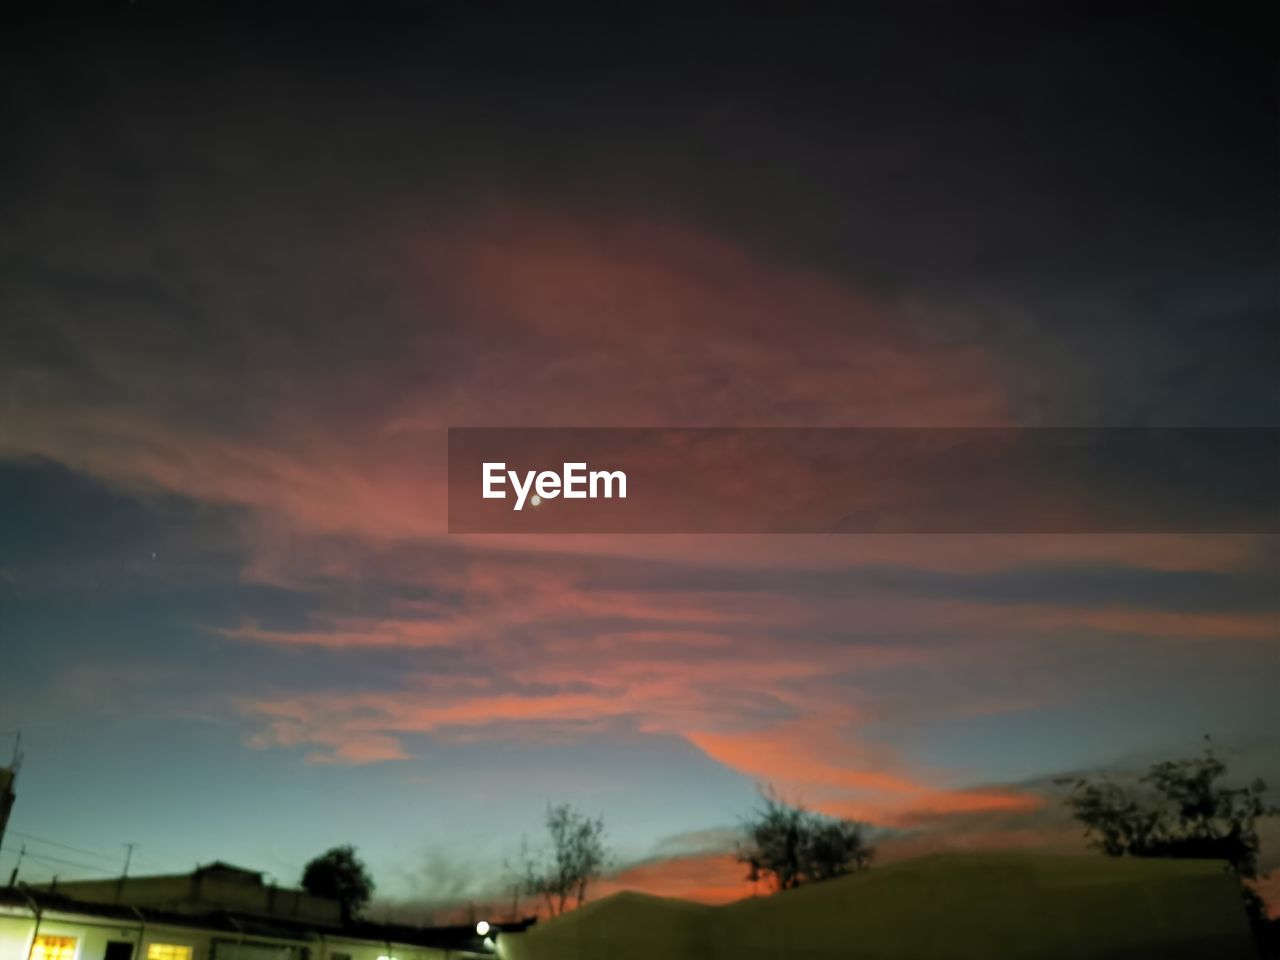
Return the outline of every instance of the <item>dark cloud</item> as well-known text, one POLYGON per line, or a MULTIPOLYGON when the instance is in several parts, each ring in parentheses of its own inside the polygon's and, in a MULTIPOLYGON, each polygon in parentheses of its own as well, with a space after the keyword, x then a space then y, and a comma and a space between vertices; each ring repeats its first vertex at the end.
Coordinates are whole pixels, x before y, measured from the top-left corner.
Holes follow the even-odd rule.
MULTIPOLYGON (((452 322, 438 314, 424 327, 406 310, 400 265, 366 262, 371 227, 474 219, 479 212, 533 204, 583 220, 647 217, 730 236, 768 260, 816 267, 876 296, 935 304, 923 326, 940 341, 1000 344, 1024 423, 1276 424, 1280 415, 1269 375, 1280 362, 1274 282, 1277 148, 1271 13, 1260 3, 1215 6, 1063 5, 806 10, 804 15, 684 11, 536 13, 511 7, 373 15, 351 11, 266 17, 126 8, 92 19, 15 23, 5 64, 4 123, 20 146, 4 159, 8 322, 48 312, 100 339, 173 340, 182 328, 199 347, 199 369, 244 381, 247 394, 237 422, 252 423, 253 399, 296 366, 318 366, 356 393, 369 360, 384 383, 413 378, 397 345, 452 322)), ((19 338, 15 357, 67 369, 68 347, 36 332, 19 338)))

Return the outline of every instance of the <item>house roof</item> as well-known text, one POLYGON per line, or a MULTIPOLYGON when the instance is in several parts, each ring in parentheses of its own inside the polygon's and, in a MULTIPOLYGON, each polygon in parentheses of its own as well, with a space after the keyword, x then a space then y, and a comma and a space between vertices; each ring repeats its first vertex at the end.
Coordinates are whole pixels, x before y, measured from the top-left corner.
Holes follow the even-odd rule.
MULTIPOLYGON (((223 910, 215 910, 198 914, 182 913, 124 904, 103 904, 74 899, 61 893, 21 885, 16 888, 0 888, 0 905, 30 908, 33 902, 40 910, 133 922, 142 920, 149 924, 285 939, 308 940, 322 936, 482 953, 481 941, 472 925, 418 926, 357 921, 338 928, 283 918, 269 918, 223 910)), ((535 922, 535 917, 513 923, 493 923, 493 929, 499 933, 523 931, 535 922)))

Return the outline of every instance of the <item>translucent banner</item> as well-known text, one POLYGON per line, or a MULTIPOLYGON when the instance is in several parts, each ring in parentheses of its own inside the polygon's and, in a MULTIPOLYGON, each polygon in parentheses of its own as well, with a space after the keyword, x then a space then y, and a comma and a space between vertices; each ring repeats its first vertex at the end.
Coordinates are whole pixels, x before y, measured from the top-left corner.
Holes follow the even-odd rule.
POLYGON ((454 428, 449 431, 449 528, 451 533, 1269 533, 1280 531, 1280 431, 1272 429, 1170 429, 980 428, 976 429, 820 428, 454 428))

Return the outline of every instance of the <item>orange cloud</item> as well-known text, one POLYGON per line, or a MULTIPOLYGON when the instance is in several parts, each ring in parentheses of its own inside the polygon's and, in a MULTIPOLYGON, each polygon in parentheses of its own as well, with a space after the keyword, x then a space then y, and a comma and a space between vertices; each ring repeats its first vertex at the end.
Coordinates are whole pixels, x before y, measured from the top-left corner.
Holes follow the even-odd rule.
MULTIPOLYGON (((886 864, 943 851, 1000 850, 1018 849, 1078 853, 1087 849, 1076 824, 1067 822, 1064 815, 1046 809, 1042 799, 1034 798, 1017 806, 999 803, 980 809, 959 804, 953 811, 936 813, 929 822, 911 826, 905 823, 894 824, 904 831, 874 839, 876 864, 886 864)), ((767 884, 753 884, 746 879, 746 870, 730 850, 712 849, 689 854, 655 858, 625 867, 600 881, 596 897, 625 889, 710 903, 722 903, 769 892, 767 884)))
POLYGON ((1272 918, 1280 918, 1280 871, 1275 871, 1250 883, 1263 899, 1266 905, 1268 915, 1272 918))
POLYGON ((729 853, 704 853, 653 860, 629 866, 601 881, 592 897, 602 897, 621 890, 632 890, 660 896, 674 897, 707 903, 726 903, 757 893, 757 887, 745 879, 745 868, 729 853))
POLYGON ((1043 803, 1035 794, 1003 789, 938 789, 934 782, 941 775, 935 770, 931 779, 904 771, 897 755, 882 748, 871 748, 841 729, 841 716, 827 716, 759 733, 737 734, 688 733, 687 738, 715 760, 753 777, 769 782, 793 797, 831 815, 903 826, 919 825, 952 814, 982 812, 1030 812, 1043 803))
POLYGON ((18 381, 39 386, 38 403, 15 394, 13 423, 0 440, 0 456, 42 456, 109 480, 262 511, 284 524, 280 531, 354 535, 389 541, 442 534, 445 520, 444 428, 451 425, 561 425, 984 424, 1009 422, 1006 398, 990 361, 977 347, 938 347, 913 329, 915 317, 815 271, 767 262, 722 239, 682 227, 639 222, 577 223, 527 211, 478 223, 437 224, 429 233, 386 235, 370 242, 406 271, 386 294, 420 323, 383 328, 370 318, 370 345, 386 337, 385 349, 341 353, 342 365, 318 366, 307 361, 332 332, 317 323, 268 353, 252 330, 228 324, 227 335, 257 361, 237 378, 209 376, 209 350, 197 331, 173 330, 143 351, 110 333, 65 321, 59 335, 93 361, 103 383, 91 397, 81 381, 53 371, 18 381), (250 398, 254 406, 242 429, 230 433, 213 412, 240 409, 250 398))
MULTIPOLYGON (((987 603, 892 592, 808 592, 784 581, 787 572, 836 576, 885 568, 965 575, 1049 563, 1129 565, 1155 571, 1234 571, 1250 563, 1262 540, 1248 537, 445 537, 444 429, 450 425, 975 425, 1013 422, 999 365, 980 349, 931 342, 916 321, 934 307, 886 303, 821 272, 769 261, 715 236, 668 224, 571 222, 527 212, 382 236, 374 259, 393 266, 398 326, 371 315, 365 350, 338 350, 342 363, 313 364, 310 346, 329 346, 322 323, 270 347, 271 362, 248 366, 241 381, 206 374, 207 342, 177 329, 144 351, 94 328, 68 325, 59 331, 71 349, 92 357, 104 388, 90 397, 79 382, 46 376, 0 439, 0 456, 43 456, 116 483, 241 508, 250 557, 243 574, 249 581, 318 590, 370 580, 423 593, 371 610, 353 602, 286 626, 249 618, 222 631, 237 642, 322 650, 447 652, 485 669, 436 681, 427 669, 408 672, 394 695, 337 689, 241 698, 238 706, 255 723, 254 746, 304 748, 314 762, 365 763, 403 759, 410 735, 538 737, 545 732, 624 723, 641 732, 683 737, 717 763, 802 794, 822 809, 907 824, 962 811, 1029 811, 1035 799, 1013 791, 961 789, 953 772, 913 768, 900 754, 860 735, 861 725, 915 710, 955 716, 1039 706, 1065 694, 1051 678, 927 698, 899 688, 893 704, 874 682, 886 670, 942 671, 972 651, 912 643, 916 636, 980 636, 986 645, 1075 630, 1246 642, 1277 636, 1269 611, 1177 612, 1118 606, 987 603), (680 582, 706 570, 768 575, 726 586, 680 582), (630 566, 612 582, 602 577, 610 560, 630 566), (646 565, 677 565, 662 584, 646 565)), ((230 349, 257 358, 261 344, 245 338, 230 349)))

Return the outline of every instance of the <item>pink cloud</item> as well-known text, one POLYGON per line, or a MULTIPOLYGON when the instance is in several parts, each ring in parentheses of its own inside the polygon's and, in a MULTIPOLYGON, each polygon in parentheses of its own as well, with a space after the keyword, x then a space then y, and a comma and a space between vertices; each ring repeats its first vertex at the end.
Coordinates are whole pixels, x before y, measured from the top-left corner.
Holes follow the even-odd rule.
POLYGON ((0 456, 41 455, 108 479, 266 511, 297 530, 395 540, 444 532, 443 428, 449 425, 627 424, 970 424, 1008 421, 1005 399, 988 359, 974 347, 937 347, 910 330, 912 317, 817 273, 763 261, 723 240, 682 228, 641 223, 577 224, 528 212, 479 224, 442 226, 421 235, 383 237, 388 260, 413 270, 397 293, 422 317, 422 332, 401 326, 383 354, 340 369, 341 384, 307 366, 305 343, 276 350, 282 369, 251 369, 248 384, 215 379, 202 372, 208 346, 176 331, 145 355, 87 328, 69 326, 63 333, 92 357, 114 389, 89 398, 76 381, 40 380, 41 397, 0 441, 0 456), (217 427, 210 411, 239 407, 247 394, 257 403, 253 420, 234 434, 217 427), (389 355, 400 370, 419 362, 422 376, 376 388, 389 355), (350 397, 352 406, 334 407, 334 395, 350 397))
MULTIPOLYGON (((112 388, 89 397, 75 381, 40 380, 36 397, 0 439, 0 456, 43 456, 116 483, 244 509, 249 581, 290 586, 377 581, 426 588, 450 599, 403 601, 389 610, 329 610, 290 628, 248 620, 223 631, 238 642, 305 648, 460 652, 490 669, 444 682, 412 672, 394 695, 338 689, 241 699, 238 708, 254 722, 253 746, 304 749, 313 762, 361 764, 405 759, 408 736, 531 738, 625 721, 644 733, 681 736, 716 763, 800 793, 824 810, 906 824, 963 812, 1031 813, 1038 801, 1016 790, 966 789, 953 771, 918 768, 862 734, 864 725, 916 710, 952 717, 1030 708, 1073 695, 1065 681, 1027 679, 1018 691, 963 686, 928 699, 907 690, 887 706, 873 682, 884 671, 916 668, 937 674, 973 652, 912 644, 912 635, 975 636, 1015 667, 1039 654, 1009 642, 1087 630, 1181 639, 1252 642, 1276 637, 1276 619, 1268 612, 1177 613, 1139 608, 994 603, 913 596, 809 596, 760 580, 753 589, 654 588, 641 572, 614 584, 586 583, 606 560, 662 561, 756 573, 894 567, 945 573, 997 572, 1045 562, 1124 564, 1159 571, 1232 571, 1246 564, 1260 541, 1245 537, 445 537, 444 428, 450 425, 968 425, 1010 423, 1013 415, 998 361, 972 345, 939 345, 922 332, 919 315, 938 307, 886 303, 820 272, 768 261, 718 238, 667 224, 573 222, 527 213, 381 237, 374 259, 399 267, 389 275, 411 319, 390 332, 371 317, 369 339, 395 335, 370 356, 352 355, 339 367, 311 365, 306 341, 271 345, 282 363, 246 371, 245 383, 201 375, 207 344, 175 333, 144 353, 86 327, 65 330, 112 388), (248 394, 256 414, 229 428, 210 412, 239 405, 248 394)), ((694 888, 734 890, 713 873, 690 877, 694 888)))

